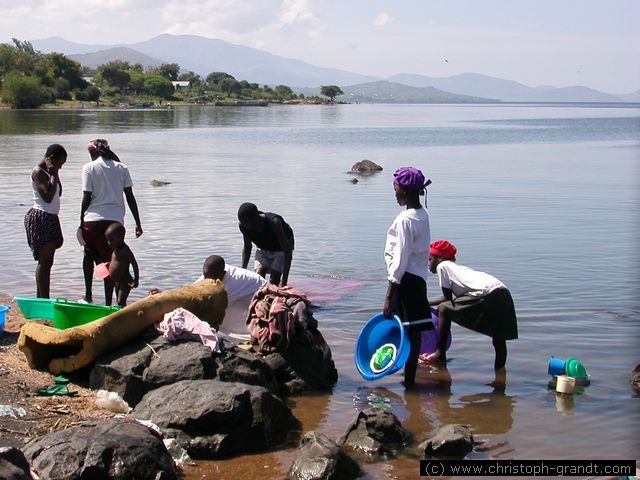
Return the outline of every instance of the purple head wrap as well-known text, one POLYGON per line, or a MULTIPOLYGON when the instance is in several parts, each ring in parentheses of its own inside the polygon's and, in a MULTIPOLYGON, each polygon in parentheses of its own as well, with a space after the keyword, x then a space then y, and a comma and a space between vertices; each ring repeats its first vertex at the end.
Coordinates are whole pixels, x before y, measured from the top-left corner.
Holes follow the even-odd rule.
POLYGON ((414 190, 423 193, 424 189, 431 183, 431 180, 426 180, 423 174, 420 170, 413 167, 402 167, 395 171, 394 176, 394 183, 411 190, 414 190))

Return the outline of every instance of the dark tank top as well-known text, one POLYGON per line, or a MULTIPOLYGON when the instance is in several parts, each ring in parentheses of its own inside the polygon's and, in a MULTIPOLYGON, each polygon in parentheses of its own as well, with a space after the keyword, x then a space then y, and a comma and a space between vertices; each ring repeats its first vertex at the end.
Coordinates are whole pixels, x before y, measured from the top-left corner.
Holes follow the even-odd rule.
POLYGON ((265 227, 263 231, 259 232, 245 229, 242 225, 239 225, 240 231, 244 234, 260 249, 271 251, 282 251, 282 248, 278 239, 273 229, 273 221, 275 218, 279 219, 282 224, 285 235, 293 248, 294 244, 294 237, 292 229, 284 220, 281 216, 270 212, 259 212, 260 214, 264 214, 266 218, 265 227))

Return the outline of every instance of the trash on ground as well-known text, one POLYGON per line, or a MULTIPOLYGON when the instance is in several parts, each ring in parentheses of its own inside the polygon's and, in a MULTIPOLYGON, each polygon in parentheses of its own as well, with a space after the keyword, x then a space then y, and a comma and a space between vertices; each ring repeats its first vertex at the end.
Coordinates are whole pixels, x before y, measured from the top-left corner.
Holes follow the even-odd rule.
POLYGON ((115 413, 129 413, 131 409, 125 400, 119 396, 116 392, 112 392, 104 390, 98 390, 96 397, 96 405, 101 408, 111 411, 115 413))
POLYGON ((14 418, 22 417, 26 415, 26 410, 21 407, 14 407, 7 405, 0 405, 0 417, 8 416, 14 418))

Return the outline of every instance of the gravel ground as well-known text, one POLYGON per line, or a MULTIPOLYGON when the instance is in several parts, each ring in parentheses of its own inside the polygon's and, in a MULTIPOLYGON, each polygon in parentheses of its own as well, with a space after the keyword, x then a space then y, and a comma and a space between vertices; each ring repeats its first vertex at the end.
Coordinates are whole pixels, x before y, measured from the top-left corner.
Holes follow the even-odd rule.
POLYGON ((55 383, 53 375, 46 371, 39 371, 30 368, 23 353, 17 349, 17 341, 21 326, 28 321, 20 313, 16 304, 11 302, 11 297, 0 293, 0 304, 11 304, 11 309, 7 314, 4 327, 4 333, 0 335, 0 446, 12 446, 20 448, 31 439, 53 431, 61 430, 89 419, 110 417, 116 415, 111 412, 101 409, 95 405, 96 392, 88 388, 88 372, 79 372, 67 377, 71 380, 69 389, 79 392, 72 396, 46 396, 36 393, 36 389, 50 386, 55 383))

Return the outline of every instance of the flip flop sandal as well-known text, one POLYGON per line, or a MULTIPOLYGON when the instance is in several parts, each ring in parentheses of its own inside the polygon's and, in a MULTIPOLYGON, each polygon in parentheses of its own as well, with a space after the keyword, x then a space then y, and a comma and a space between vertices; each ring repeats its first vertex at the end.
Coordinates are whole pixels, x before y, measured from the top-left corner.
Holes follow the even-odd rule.
POLYGON ((50 396, 57 395, 72 396, 77 394, 78 392, 74 390, 70 390, 68 385, 70 381, 66 377, 58 376, 54 378, 55 384, 51 386, 38 389, 37 388, 34 392, 40 395, 50 396))
POLYGON ((435 352, 428 354, 420 354, 419 357, 419 362, 423 364, 428 364, 435 363, 436 361, 435 356, 435 352))

